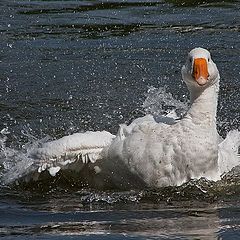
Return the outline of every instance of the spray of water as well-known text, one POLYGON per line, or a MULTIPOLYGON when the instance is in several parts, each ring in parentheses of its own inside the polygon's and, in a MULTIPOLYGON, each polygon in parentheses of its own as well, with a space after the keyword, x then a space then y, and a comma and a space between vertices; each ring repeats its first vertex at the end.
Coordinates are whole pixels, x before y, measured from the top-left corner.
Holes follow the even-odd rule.
POLYGON ((49 140, 48 136, 42 139, 38 139, 32 135, 28 132, 22 132, 27 137, 28 141, 26 144, 22 145, 20 149, 12 148, 7 146, 7 142, 8 136, 11 134, 7 127, 1 130, 0 141, 0 167, 1 165, 0 172, 0 185, 4 185, 8 183, 13 182, 32 170, 34 167, 34 159, 29 157, 29 153, 34 149, 39 147, 40 145, 49 140))
POLYGON ((147 90, 146 98, 143 104, 143 107, 146 113, 149 114, 153 115, 155 117, 159 117, 163 115, 166 115, 172 112, 173 112, 180 118, 185 114, 188 108, 188 102, 182 102, 174 98, 171 93, 167 92, 167 91, 166 87, 154 88, 156 87, 149 87, 148 92, 147 90))
MULTIPOLYGON (((30 153, 36 149, 40 147, 45 143, 51 139, 47 137, 42 139, 38 139, 29 133, 26 129, 22 132, 29 141, 18 149, 7 146, 8 135, 12 133, 6 128, 3 128, 0 133, 0 185, 6 185, 6 184, 18 181, 18 180, 39 168, 39 163, 30 153)), ((171 93, 168 93, 165 87, 157 89, 151 86, 146 94, 146 98, 143 104, 143 108, 147 114, 152 114, 155 118, 159 118, 164 115, 168 115, 174 112, 175 118, 181 118, 186 112, 188 108, 189 102, 182 102, 174 98, 171 93)), ((236 171, 238 176, 239 171, 236 170, 233 174, 236 175, 236 171)))

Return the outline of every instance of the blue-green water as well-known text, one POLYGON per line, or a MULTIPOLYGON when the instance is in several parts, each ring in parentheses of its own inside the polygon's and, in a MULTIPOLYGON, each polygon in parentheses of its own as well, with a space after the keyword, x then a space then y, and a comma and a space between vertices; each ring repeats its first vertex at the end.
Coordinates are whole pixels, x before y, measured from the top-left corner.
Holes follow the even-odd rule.
MULTIPOLYGON (((185 101, 188 95, 185 85, 181 81, 181 69, 188 51, 193 47, 200 46, 210 50, 221 74, 221 84, 218 115, 218 129, 223 136, 231 129, 239 129, 240 115, 240 83, 240 1, 207 1, 118 1, 28 1, 0 0, 0 129, 8 128, 7 140, 6 144, 13 149, 22 149, 28 141, 35 141, 49 135, 56 138, 75 132, 90 130, 106 130, 116 133, 119 124, 124 122, 128 123, 133 119, 144 114, 143 104, 149 87, 166 87, 179 101, 185 101)), ((178 188, 132 190, 127 192, 109 191, 102 191, 74 186, 72 182, 62 176, 46 182, 23 187, 2 186, 0 196, 0 237, 8 239, 169 239, 240 239, 239 192, 239 174, 234 174, 218 183, 211 183, 205 180, 188 183, 178 188)), ((3 169, 5 162, 0 160, 3 169)))

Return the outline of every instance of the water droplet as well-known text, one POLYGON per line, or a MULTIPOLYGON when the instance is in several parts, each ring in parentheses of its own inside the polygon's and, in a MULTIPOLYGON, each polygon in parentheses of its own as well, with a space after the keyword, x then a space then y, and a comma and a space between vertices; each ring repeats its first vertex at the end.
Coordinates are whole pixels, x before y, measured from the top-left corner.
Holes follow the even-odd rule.
POLYGON ((8 47, 12 48, 13 46, 13 44, 7 44, 8 47))

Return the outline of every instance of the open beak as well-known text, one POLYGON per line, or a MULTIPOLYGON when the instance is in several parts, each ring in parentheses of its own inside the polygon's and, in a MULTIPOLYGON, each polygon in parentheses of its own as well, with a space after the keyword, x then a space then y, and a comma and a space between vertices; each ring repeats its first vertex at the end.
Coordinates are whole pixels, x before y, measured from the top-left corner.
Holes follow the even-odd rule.
POLYGON ((196 58, 195 60, 194 58, 193 69, 192 75, 196 82, 201 86, 205 85, 207 83, 209 75, 208 71, 207 62, 205 58, 196 58))

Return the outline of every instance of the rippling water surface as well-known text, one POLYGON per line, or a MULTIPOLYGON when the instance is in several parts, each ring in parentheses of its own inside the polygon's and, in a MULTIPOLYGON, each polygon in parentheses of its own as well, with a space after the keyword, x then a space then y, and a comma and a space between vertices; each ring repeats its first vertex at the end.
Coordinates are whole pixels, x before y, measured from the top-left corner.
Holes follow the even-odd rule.
MULTIPOLYGON (((48 136, 56 138, 79 131, 94 130, 106 130, 116 133, 119 123, 128 122, 150 110, 143 107, 146 96, 156 99, 161 95, 154 88, 163 87, 179 101, 186 102, 188 95, 185 85, 181 81, 181 69, 187 52, 193 47, 202 46, 210 50, 221 74, 221 86, 219 100, 218 123, 219 132, 224 136, 229 129, 239 129, 240 113, 240 1, 234 1, 159 1, 56 1, 28 1, 0 0, 0 129, 5 129, 1 134, 1 143, 6 140, 6 145, 14 149, 22 149, 29 143, 48 136)), ((112 191, 100 191, 86 187, 82 188, 63 176, 59 176, 50 181, 26 186, 2 186, 0 190, 0 236, 9 239, 139 239, 240 239, 239 170, 237 169, 227 175, 222 181, 215 183, 202 179, 197 181, 193 180, 177 188, 131 190, 127 192, 112 191)), ((0 160, 0 168, 4 169, 4 162, 0 160)))

